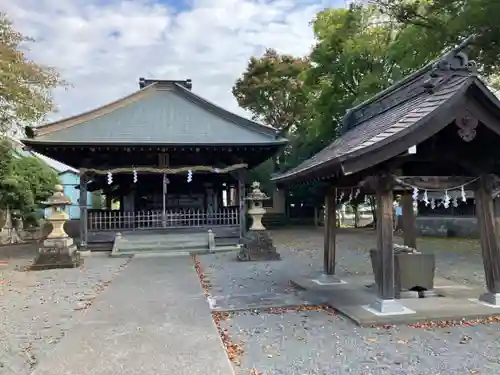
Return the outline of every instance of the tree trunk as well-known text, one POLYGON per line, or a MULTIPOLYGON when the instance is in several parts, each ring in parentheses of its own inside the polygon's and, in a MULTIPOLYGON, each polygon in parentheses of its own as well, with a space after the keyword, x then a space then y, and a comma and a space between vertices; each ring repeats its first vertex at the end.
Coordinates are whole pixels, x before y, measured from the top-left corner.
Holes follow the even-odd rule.
POLYGON ((359 227, 359 206, 358 204, 354 204, 352 205, 354 217, 354 227, 357 228, 359 227))

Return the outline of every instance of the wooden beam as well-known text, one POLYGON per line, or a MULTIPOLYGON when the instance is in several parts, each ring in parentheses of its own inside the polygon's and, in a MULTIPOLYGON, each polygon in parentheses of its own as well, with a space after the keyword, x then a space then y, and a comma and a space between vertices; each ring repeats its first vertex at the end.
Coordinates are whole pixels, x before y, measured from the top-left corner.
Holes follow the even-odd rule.
POLYGON ((404 191, 402 199, 402 221, 404 244, 405 245, 416 249, 417 243, 416 220, 414 211, 413 200, 412 195, 410 191, 404 191))
POLYGON ((497 234, 492 194, 492 186, 493 184, 492 177, 488 175, 482 175, 479 180, 475 192, 476 213, 478 221, 483 261, 485 273, 486 285, 488 293, 480 297, 481 300, 499 306, 500 302, 498 295, 500 292, 500 246, 497 234))
POLYGON ((325 212, 324 235, 324 273, 327 275, 335 275, 336 255, 336 229, 337 225, 336 214, 336 188, 328 188, 325 198, 325 212))
POLYGON ((377 286, 378 290, 379 298, 383 300, 393 300, 395 297, 394 272, 393 235, 393 192, 394 180, 389 176, 380 174, 377 178, 376 188, 377 210, 377 241, 378 259, 380 274, 380 279, 377 286))
POLYGON ((243 238, 245 236, 247 228, 246 227, 246 203, 245 199, 246 195, 245 192, 246 174, 246 170, 238 170, 238 194, 239 208, 240 230, 240 238, 243 238))

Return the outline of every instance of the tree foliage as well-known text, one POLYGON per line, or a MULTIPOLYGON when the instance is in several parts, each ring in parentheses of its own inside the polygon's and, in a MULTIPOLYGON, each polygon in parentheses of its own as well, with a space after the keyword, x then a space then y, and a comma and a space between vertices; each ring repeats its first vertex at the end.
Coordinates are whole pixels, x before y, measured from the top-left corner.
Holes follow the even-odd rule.
POLYGON ((5 209, 7 208, 21 212, 27 212, 34 204, 34 195, 26 179, 19 175, 19 169, 17 166, 17 159, 14 153, 11 142, 5 138, 0 141, 0 158, 1 162, 0 173, 0 208, 5 209))
POLYGON ((13 150, 11 140, 4 138, 0 142, 0 209, 4 209, 8 208, 28 221, 35 221, 40 207, 39 204, 53 194, 55 185, 59 183, 59 179, 57 174, 53 169, 37 158, 33 156, 20 156, 13 150))
POLYGON ((51 93, 52 89, 64 84, 59 75, 54 69, 34 62, 27 58, 28 46, 33 40, 14 30, 13 25, 5 14, 0 14, 0 134, 14 134, 23 126, 41 123, 47 114, 55 109, 51 93))
POLYGON ((432 49, 436 52, 442 51, 443 48, 451 46, 473 34, 477 36, 475 46, 470 55, 478 64, 483 74, 487 77, 493 74, 497 74, 500 58, 500 24, 495 16, 500 13, 500 2, 496 0, 371 0, 380 11, 399 24, 401 29, 412 28, 429 40, 433 40, 432 44, 418 43, 413 46, 419 49, 432 49))
POLYGON ((254 119, 277 129, 284 135, 294 126, 298 126, 302 116, 306 96, 301 78, 302 73, 308 68, 308 58, 298 58, 288 55, 281 55, 272 49, 267 49, 264 55, 260 58, 252 57, 249 62, 247 69, 234 85, 232 92, 240 106, 250 111, 254 119))
MULTIPOLYGON (((250 111, 256 119, 280 129, 287 129, 290 144, 280 166, 281 169, 289 169, 299 164, 329 144, 337 137, 342 126, 342 119, 348 109, 359 104, 443 54, 446 49, 452 47, 472 34, 478 35, 470 55, 478 64, 480 72, 490 85, 500 88, 500 25, 493 16, 500 13, 500 0, 371 0, 369 4, 353 5, 347 8, 332 8, 319 12, 312 22, 316 41, 310 54, 302 57, 281 56, 271 49, 261 58, 253 57, 243 75, 237 82, 233 91, 240 105, 250 111), (275 98, 287 98, 285 103, 275 98)), ((320 198, 314 200, 313 194, 322 194, 320 185, 293 189, 293 196, 320 202, 320 198)))

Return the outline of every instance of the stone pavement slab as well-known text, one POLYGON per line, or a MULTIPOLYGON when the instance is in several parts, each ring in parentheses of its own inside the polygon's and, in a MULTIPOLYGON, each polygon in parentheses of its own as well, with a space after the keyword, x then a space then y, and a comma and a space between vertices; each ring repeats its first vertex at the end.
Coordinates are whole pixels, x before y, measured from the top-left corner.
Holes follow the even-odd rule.
POLYGON ((435 286, 434 291, 440 296, 429 298, 403 298, 398 301, 405 307, 415 312, 410 314, 384 315, 377 315, 367 310, 362 306, 369 306, 376 298, 375 288, 367 286, 373 283, 373 279, 361 276, 348 276, 343 278, 344 284, 319 284, 314 282, 313 278, 301 277, 291 280, 291 283, 301 289, 314 294, 319 294, 328 298, 327 304, 361 326, 366 326, 390 324, 406 324, 445 320, 454 321, 482 319, 500 315, 500 308, 487 306, 471 300, 483 293, 483 289, 467 287, 439 277, 435 277, 435 286))
POLYGON ((130 375, 161 375, 165 374, 188 375, 233 375, 234 373, 210 313, 209 307, 195 271, 190 257, 134 258, 129 265, 95 301, 91 308, 83 312, 79 322, 47 357, 42 360, 32 375, 86 375, 90 374, 109 375, 125 374, 130 375))
POLYGON ((308 306, 324 304, 327 300, 323 298, 321 299, 310 293, 306 294, 298 292, 300 293, 290 293, 286 294, 282 293, 262 293, 246 294, 226 296, 212 296, 209 298, 210 302, 211 311, 229 312, 251 310, 258 309, 281 308, 289 308, 303 306, 308 306))

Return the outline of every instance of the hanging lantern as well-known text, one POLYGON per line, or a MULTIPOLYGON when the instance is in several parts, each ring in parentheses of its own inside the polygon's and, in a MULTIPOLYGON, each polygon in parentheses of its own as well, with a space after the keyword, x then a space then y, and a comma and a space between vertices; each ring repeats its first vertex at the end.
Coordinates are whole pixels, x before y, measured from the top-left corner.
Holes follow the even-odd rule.
POLYGON ((107 173, 107 181, 108 185, 111 185, 113 182, 113 177, 111 172, 109 170, 107 173))

